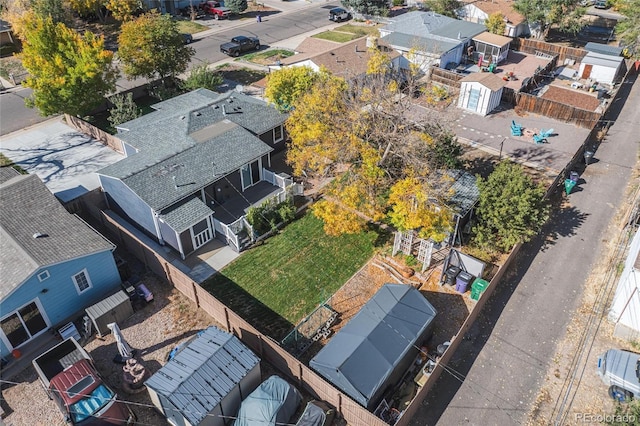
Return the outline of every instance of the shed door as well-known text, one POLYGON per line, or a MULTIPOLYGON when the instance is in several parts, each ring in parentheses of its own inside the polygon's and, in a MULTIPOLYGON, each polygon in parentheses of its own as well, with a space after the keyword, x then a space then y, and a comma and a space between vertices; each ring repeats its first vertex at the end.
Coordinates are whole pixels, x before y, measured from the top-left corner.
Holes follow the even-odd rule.
POLYGON ((469 98, 467 106, 467 109, 475 111, 477 111, 479 100, 480 94, 480 90, 478 89, 471 89, 469 94, 469 98))
POLYGON ((582 79, 586 79, 590 78, 591 73, 593 65, 589 64, 585 64, 583 71, 583 73, 581 77, 582 79))

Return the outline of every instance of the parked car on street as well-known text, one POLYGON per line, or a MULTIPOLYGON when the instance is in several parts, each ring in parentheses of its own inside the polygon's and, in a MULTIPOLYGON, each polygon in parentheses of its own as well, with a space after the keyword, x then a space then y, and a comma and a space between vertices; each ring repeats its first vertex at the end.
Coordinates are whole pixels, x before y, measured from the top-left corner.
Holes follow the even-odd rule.
POLYGON ((640 398, 640 354, 634 353, 629 351, 614 349, 610 349, 598 357, 598 374, 605 384, 609 385, 608 393, 611 398, 621 402, 635 398, 640 398))
POLYGON ((607 9, 609 5, 607 0, 596 0, 594 4, 594 7, 598 9, 607 9))
POLYGON ((352 17, 351 13, 346 10, 342 8, 334 8, 329 11, 329 19, 332 21, 336 22, 340 22, 348 20, 350 20, 352 17))
POLYGON ((181 35, 183 38, 184 44, 189 44, 193 42, 193 37, 191 34, 187 33, 181 33, 181 35))
POLYGON ((256 51, 260 49, 260 42, 258 38, 254 37, 241 36, 237 36, 232 38, 230 42, 225 43, 220 46, 220 51, 225 54, 232 56, 238 57, 241 53, 254 50, 256 51))

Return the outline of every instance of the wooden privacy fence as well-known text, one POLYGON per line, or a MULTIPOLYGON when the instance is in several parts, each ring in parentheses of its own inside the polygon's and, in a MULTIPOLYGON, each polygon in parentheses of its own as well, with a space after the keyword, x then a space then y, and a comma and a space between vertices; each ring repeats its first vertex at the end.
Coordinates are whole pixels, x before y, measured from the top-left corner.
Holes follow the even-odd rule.
MULTIPOLYGON (((179 291, 207 313, 215 320, 240 339, 263 359, 315 397, 334 405, 350 426, 385 426, 385 422, 328 383, 320 376, 280 346, 275 340, 261 333, 241 317, 209 293, 184 273, 154 251, 151 246, 120 224, 116 215, 105 210, 100 219, 103 225, 123 247, 138 258, 156 275, 163 277, 179 291)), ((521 245, 516 245, 504 265, 500 268, 458 332, 451 341, 451 345, 437 363, 433 372, 397 421, 395 426, 407 426, 443 370, 448 370, 447 365, 466 332, 478 316, 480 311, 500 281, 506 269, 514 259, 521 245)))
POLYGON ((430 78, 432 82, 460 89, 460 81, 464 76, 458 73, 440 68, 436 66, 432 66, 431 69, 430 78))
POLYGON ((525 93, 517 93, 515 96, 515 107, 516 111, 525 111, 556 119, 562 121, 575 124, 580 127, 587 128, 591 128, 599 121, 601 114, 596 112, 580 109, 573 106, 561 103, 557 101, 546 99, 525 93))
POLYGON ((560 63, 563 63, 567 59, 573 60, 577 62, 581 61, 587 53, 584 49, 572 48, 571 47, 555 45, 541 40, 518 38, 513 38, 510 45, 512 50, 520 51, 525 53, 532 54, 542 53, 543 54, 553 56, 557 56, 560 63))
POLYGON ((65 120, 67 124, 81 132, 101 142, 115 151, 120 153, 124 153, 121 140, 115 136, 108 133, 96 127, 80 118, 65 114, 65 120))

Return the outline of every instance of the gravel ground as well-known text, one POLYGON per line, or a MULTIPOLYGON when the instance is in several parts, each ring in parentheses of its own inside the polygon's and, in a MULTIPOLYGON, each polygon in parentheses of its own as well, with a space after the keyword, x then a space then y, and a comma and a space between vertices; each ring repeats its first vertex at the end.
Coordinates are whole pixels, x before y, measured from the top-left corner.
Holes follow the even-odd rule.
MULTIPOLYGON (((128 319, 119 325, 126 340, 138 352, 137 359, 144 364, 150 376, 164 365, 169 351, 199 330, 215 324, 212 319, 176 290, 163 283, 152 274, 147 274, 141 279, 154 295, 154 301, 137 311, 128 319)), ((34 369, 30 367, 14 378, 15 385, 3 388, 3 397, 11 411, 3 420, 7 426, 40 425, 65 425, 60 412, 52 401, 48 399, 39 381, 34 369)), ((114 357, 118 354, 113 336, 109 334, 103 340, 96 338, 85 345, 85 349, 91 354, 100 372, 109 386, 118 393, 119 398, 128 402, 140 425, 167 425, 166 420, 153 407, 146 391, 134 394, 124 393, 122 386, 122 366, 113 362, 114 357)))

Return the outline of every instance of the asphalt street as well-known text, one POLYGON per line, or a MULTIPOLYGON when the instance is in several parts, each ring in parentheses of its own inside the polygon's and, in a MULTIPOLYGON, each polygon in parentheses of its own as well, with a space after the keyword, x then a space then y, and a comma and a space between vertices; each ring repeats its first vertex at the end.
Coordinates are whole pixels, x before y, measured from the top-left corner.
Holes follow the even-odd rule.
MULTIPOLYGON (((194 36, 194 41, 191 46, 197 51, 192 61, 192 65, 205 62, 214 63, 230 58, 219 51, 219 45, 230 40, 233 36, 240 35, 256 36, 260 38, 263 50, 277 43, 326 26, 331 23, 328 19, 328 9, 337 6, 338 2, 329 3, 323 2, 309 2, 301 0, 282 3, 283 11, 277 11, 265 12, 260 23, 252 19, 216 21, 213 28, 194 36)), ((31 94, 31 90, 17 87, 0 93, 0 136, 25 128, 45 120, 35 109, 29 109, 24 106, 24 99, 31 94)), ((131 81, 122 76, 117 83, 118 91, 125 90, 146 83, 145 79, 139 79, 131 81)), ((270 1, 263 2, 276 8, 280 5, 276 2, 270 1)))
POLYGON ((606 118, 615 122, 609 130, 607 137, 597 148, 594 163, 576 169, 582 174, 578 189, 568 196, 569 207, 555 212, 538 237, 523 246, 512 270, 494 293, 449 364, 450 373, 444 372, 412 421, 410 425, 477 425, 481 426, 525 424, 527 414, 540 388, 559 341, 563 337, 572 314, 579 305, 587 277, 608 236, 605 232, 619 205, 637 159, 640 140, 640 84, 634 84, 637 74, 624 83, 606 118))

